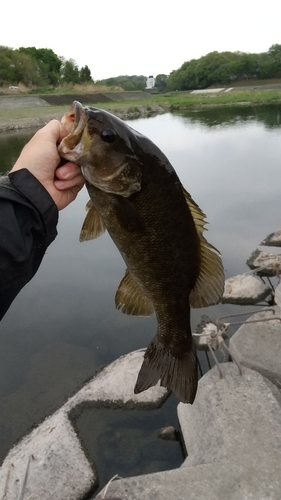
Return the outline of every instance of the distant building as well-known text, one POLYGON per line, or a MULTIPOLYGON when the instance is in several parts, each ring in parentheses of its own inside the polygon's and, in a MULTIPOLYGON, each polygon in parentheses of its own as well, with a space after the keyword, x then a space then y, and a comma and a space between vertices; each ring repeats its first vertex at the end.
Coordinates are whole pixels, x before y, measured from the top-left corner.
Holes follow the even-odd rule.
POLYGON ((155 78, 153 76, 149 76, 146 81, 146 89, 151 89, 155 87, 155 78))

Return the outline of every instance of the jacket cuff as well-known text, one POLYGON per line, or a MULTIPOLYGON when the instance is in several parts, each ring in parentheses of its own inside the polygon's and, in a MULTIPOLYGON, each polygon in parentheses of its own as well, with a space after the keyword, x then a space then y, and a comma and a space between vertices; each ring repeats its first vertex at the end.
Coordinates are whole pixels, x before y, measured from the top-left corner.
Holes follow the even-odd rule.
POLYGON ((43 220, 46 229, 46 233, 51 237, 55 237, 57 233, 56 228, 58 221, 58 209, 52 198, 44 187, 28 169, 21 169, 14 172, 9 173, 8 176, 13 188, 28 200, 37 210, 40 214, 43 220))

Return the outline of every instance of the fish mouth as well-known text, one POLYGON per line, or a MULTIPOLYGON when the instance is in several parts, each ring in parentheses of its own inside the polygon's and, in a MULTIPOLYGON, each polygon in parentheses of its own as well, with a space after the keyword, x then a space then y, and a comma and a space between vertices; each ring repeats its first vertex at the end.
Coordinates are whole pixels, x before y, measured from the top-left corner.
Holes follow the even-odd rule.
POLYGON ((74 101, 69 112, 65 113, 63 117, 62 118, 61 122, 68 132, 70 135, 70 133, 79 132, 80 125, 82 120, 81 119, 81 115, 82 117, 85 113, 84 109, 81 103, 77 101, 74 101))
POLYGON ((62 118, 61 122, 64 127, 67 131, 68 135, 63 139, 58 147, 58 151, 61 157, 70 161, 77 161, 77 160, 85 150, 86 139, 88 135, 87 133, 85 135, 85 130, 87 131, 87 117, 85 109, 80 102, 74 101, 70 109, 62 118))

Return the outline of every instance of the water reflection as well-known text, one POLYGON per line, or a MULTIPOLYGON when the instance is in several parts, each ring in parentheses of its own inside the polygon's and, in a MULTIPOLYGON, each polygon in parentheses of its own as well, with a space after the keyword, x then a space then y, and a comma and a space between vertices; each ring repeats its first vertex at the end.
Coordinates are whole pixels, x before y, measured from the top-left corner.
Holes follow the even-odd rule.
MULTIPOLYGON (((36 276, 17 297, 1 324, 0 347, 0 460, 4 458, 11 445, 29 429, 61 405, 89 377, 101 366, 132 350, 146 346, 154 335, 156 328, 155 318, 137 318, 124 315, 114 307, 115 292, 124 274, 125 266, 120 255, 107 234, 92 242, 80 244, 78 238, 85 214, 84 208, 89 196, 84 188, 73 204, 60 213, 57 239, 50 247, 36 276)), ((280 106, 251 109, 244 107, 235 112, 234 107, 164 115, 130 121, 131 125, 152 139, 166 154, 176 169, 183 184, 206 214, 209 222, 208 240, 221 250, 227 276, 247 271, 246 260, 262 239, 268 234, 280 228, 281 143, 280 138, 280 106)), ((21 149, 34 131, 13 132, 0 135, 1 171, 5 172, 11 168, 21 149)), ((237 312, 238 307, 229 305, 192 311, 192 329, 199 322, 202 314, 209 314, 212 318, 237 312)), ((169 414, 172 422, 175 418, 175 404, 169 414)))
POLYGON ((241 105, 228 107, 224 106, 211 108, 207 110, 205 109, 189 110, 181 111, 180 115, 187 118, 190 123, 199 123, 208 127, 231 125, 253 122, 261 122, 265 127, 271 129, 281 127, 281 107, 279 103, 260 106, 249 106, 245 103, 241 105))

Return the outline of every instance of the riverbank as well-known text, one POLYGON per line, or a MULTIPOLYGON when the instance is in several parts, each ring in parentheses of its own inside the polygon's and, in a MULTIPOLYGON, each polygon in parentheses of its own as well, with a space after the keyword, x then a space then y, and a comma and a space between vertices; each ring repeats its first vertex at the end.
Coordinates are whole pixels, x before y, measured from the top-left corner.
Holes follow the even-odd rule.
MULTIPOLYGON (((263 89, 256 87, 248 90, 226 89, 217 89, 217 92, 209 92, 198 94, 193 94, 189 92, 175 92, 167 94, 157 94, 153 95, 142 92, 133 94, 128 98, 128 93, 111 93, 105 102, 98 102, 96 95, 89 96, 77 95, 69 96, 69 100, 81 100, 82 104, 91 105, 108 111, 123 119, 144 117, 176 110, 210 108, 221 106, 254 106, 272 103, 281 103, 281 88, 263 89)), ((41 127, 52 119, 60 119, 69 108, 70 104, 52 105, 47 102, 47 96, 24 96, 0 96, 0 132, 41 127)))

